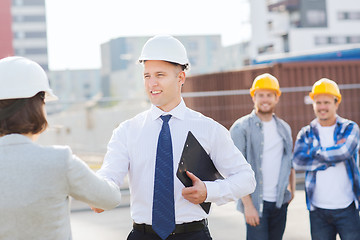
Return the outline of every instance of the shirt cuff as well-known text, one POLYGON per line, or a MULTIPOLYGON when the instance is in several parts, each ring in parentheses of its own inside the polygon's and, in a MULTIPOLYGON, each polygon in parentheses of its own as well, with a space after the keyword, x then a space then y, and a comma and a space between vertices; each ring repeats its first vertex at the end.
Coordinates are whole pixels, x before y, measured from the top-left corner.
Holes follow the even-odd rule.
POLYGON ((220 188, 218 183, 216 182, 208 181, 204 181, 207 191, 207 197, 205 201, 206 202, 215 202, 217 197, 220 196, 220 188))

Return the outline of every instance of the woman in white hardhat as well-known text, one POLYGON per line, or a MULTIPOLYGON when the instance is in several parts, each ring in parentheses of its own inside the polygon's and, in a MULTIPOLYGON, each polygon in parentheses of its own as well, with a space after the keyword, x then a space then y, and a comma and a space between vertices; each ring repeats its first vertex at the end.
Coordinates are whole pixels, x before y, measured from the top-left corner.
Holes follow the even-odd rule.
POLYGON ((0 174, 1 178, 0 185, 1 192, 0 205, 1 216, 0 221, 0 239, 71 239, 69 211, 69 195, 92 206, 110 209, 118 205, 121 197, 119 189, 116 185, 96 176, 89 167, 72 153, 69 147, 63 146, 43 146, 33 143, 37 138, 47 127, 46 113, 44 105, 45 101, 57 99, 50 88, 46 74, 39 64, 22 57, 8 57, 0 60, 0 174))

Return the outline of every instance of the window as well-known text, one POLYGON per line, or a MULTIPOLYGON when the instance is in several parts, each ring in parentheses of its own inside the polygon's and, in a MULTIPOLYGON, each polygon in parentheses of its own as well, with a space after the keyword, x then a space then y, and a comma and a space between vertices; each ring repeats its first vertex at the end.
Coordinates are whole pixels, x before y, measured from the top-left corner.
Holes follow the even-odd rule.
POLYGON ((24 6, 45 6, 45 0, 22 0, 24 6))
POLYGON ((331 37, 331 44, 346 44, 347 40, 346 42, 346 37, 344 36, 335 36, 331 37))
POLYGON ((274 50, 274 45, 272 44, 268 44, 270 45, 266 45, 258 48, 258 52, 259 54, 266 53, 272 53, 274 50))
POLYGON ((345 12, 338 12, 337 16, 338 14, 338 20, 343 20, 348 18, 348 14, 345 12))
POLYGON ((31 15, 27 16, 24 16, 23 18, 24 22, 45 22, 46 20, 46 19, 45 15, 31 15))
POLYGON ((45 6, 45 0, 13 0, 12 3, 13 6, 45 6))
POLYGON ((45 16, 43 15, 28 15, 22 16, 24 15, 20 15, 18 16, 14 16, 13 19, 14 22, 45 22, 46 20, 45 16))
POLYGON ((349 19, 352 20, 360 20, 360 12, 350 12, 349 15, 349 19))
POLYGON ((297 28, 301 26, 300 16, 300 12, 298 11, 294 12, 291 12, 290 15, 290 26, 294 28, 297 28))
POLYGON ((360 35, 356 36, 351 36, 347 37, 347 42, 350 43, 360 43, 360 35))
POLYGON ((316 37, 315 38, 315 45, 325 45, 330 43, 330 38, 326 36, 318 36, 316 37))
POLYGON ((300 9, 300 27, 305 28, 327 27, 327 13, 326 0, 301 0, 300 9))
POLYGON ((319 36, 315 37, 315 45, 319 45, 336 44, 343 44, 360 43, 360 35, 356 35, 354 36, 319 36))
POLYGON ((326 16, 324 11, 318 10, 308 10, 306 14, 306 19, 309 26, 314 26, 312 27, 319 26, 325 26, 326 22, 326 16))
POLYGON ((14 32, 13 36, 14 36, 15 39, 33 38, 46 38, 47 35, 46 32, 24 32, 20 31, 22 32, 14 32))
POLYGON ((13 6, 19 6, 23 5, 23 0, 13 0, 12 3, 13 6))
POLYGON ((20 56, 24 55, 24 49, 15 49, 15 55, 20 56))
POLYGON ((25 33, 23 32, 14 32, 13 35, 14 39, 23 39, 25 37, 25 33))
POLYGON ((360 20, 360 12, 338 12, 338 19, 341 20, 360 20))
POLYGON ((47 54, 47 48, 27 48, 29 49, 25 49, 25 54, 31 54, 38 55, 47 54))
POLYGON ((26 32, 25 34, 25 38, 46 38, 46 32, 26 32))

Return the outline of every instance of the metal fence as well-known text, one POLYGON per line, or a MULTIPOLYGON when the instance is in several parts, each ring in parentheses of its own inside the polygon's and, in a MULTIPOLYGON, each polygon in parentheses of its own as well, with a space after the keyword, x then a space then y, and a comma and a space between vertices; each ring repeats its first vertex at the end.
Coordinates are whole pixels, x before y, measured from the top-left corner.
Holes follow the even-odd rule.
POLYGON ((328 61, 324 62, 282 63, 272 65, 268 65, 248 67, 238 71, 226 72, 189 77, 186 82, 183 89, 183 96, 187 106, 208 116, 223 124, 226 128, 230 128, 234 121, 243 116, 251 112, 253 105, 251 98, 249 94, 249 90, 255 77, 263 73, 270 73, 278 78, 282 92, 280 101, 276 108, 276 114, 281 118, 288 122, 291 127, 294 141, 299 130, 313 119, 314 115, 311 103, 308 98, 308 94, 314 82, 325 77, 333 80, 338 83, 342 96, 342 101, 338 110, 339 115, 354 121, 360 124, 360 61, 328 61))

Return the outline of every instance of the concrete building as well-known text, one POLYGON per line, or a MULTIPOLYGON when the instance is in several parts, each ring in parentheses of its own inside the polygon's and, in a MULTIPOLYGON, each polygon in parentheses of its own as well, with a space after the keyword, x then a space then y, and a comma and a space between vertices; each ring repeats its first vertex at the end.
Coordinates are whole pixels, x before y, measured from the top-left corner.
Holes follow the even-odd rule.
POLYGON ((249 56, 249 42, 242 42, 244 43, 240 43, 228 46, 223 48, 222 60, 223 62, 221 71, 233 71, 241 69, 243 66, 251 64, 250 63, 248 56, 249 56))
POLYGON ((46 70, 48 70, 47 32, 46 23, 46 19, 45 0, 1 0, 0 9, 1 26, 0 31, 0 58, 12 55, 20 55, 31 59, 37 62, 46 70), (11 28, 11 35, 8 33, 11 28))
POLYGON ((143 93, 141 90, 142 82, 141 65, 136 64, 138 56, 139 56, 143 45, 149 37, 121 37, 119 38, 113 39, 101 45, 101 57, 102 67, 101 65, 102 91, 104 97, 116 97, 123 99, 135 98, 143 93))
MULTIPOLYGON (((146 97, 143 91, 143 85, 142 68, 140 64, 137 64, 137 60, 140 55, 142 48, 145 43, 151 36, 143 36, 141 37, 120 37, 109 41, 101 45, 101 49, 102 67, 101 71, 103 95, 107 97, 115 97, 121 99, 132 99, 130 98, 142 99, 146 97)), ((207 73, 220 71, 224 63, 222 59, 221 35, 200 35, 198 36, 175 36, 183 43, 187 50, 191 68, 189 75, 207 73)))
POLYGON ((360 43, 360 5, 358 1, 354 0, 345 0, 341 1, 335 0, 251 0, 250 2, 252 34, 249 47, 250 59, 260 55, 287 52, 298 52, 328 47, 338 45, 343 45, 356 43, 360 43))
POLYGON ((50 71, 48 74, 51 86, 56 95, 59 97, 59 101, 65 105, 78 102, 83 102, 88 101, 92 99, 102 92, 100 86, 101 82, 100 71, 99 69, 87 69, 85 70, 64 70, 50 71))
POLYGON ((12 21, 11 10, 11 0, 4 0, 0 1, 0 54, 0 59, 7 56, 11 56, 14 55, 13 43, 12 42, 13 36, 11 26, 12 21))

